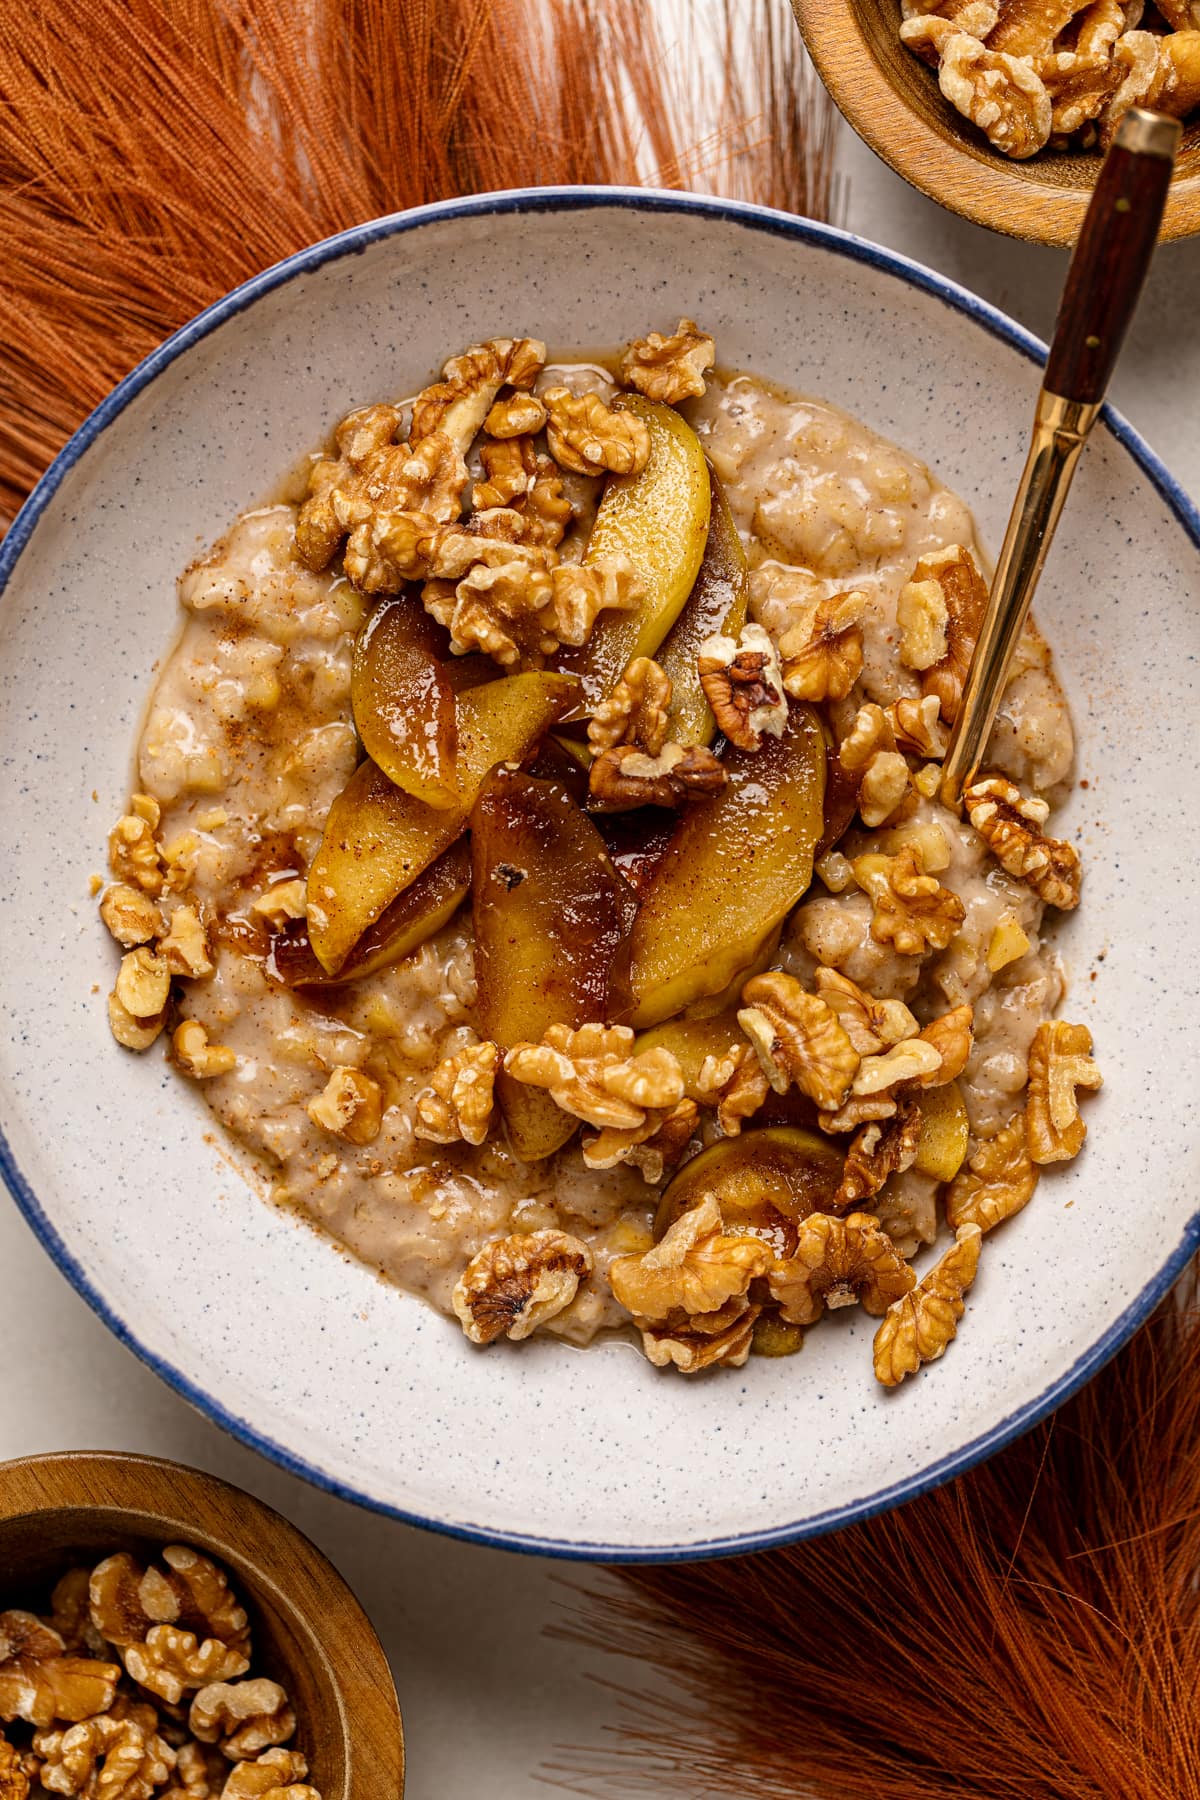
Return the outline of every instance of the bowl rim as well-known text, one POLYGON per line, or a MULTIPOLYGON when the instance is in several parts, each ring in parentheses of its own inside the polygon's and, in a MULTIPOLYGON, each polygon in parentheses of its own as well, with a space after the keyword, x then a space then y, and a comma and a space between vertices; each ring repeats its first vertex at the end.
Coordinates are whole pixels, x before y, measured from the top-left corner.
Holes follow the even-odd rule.
MULTIPOLYGON (((1163 1264, 1098 1340, 1037 1395, 964 1446, 873 1493, 800 1520, 762 1530, 669 1546, 641 1546, 566 1539, 431 1518, 362 1491, 288 1448, 208 1395, 197 1381, 147 1346, 101 1295, 46 1213, 0 1128, 0 1174, 34 1235, 69 1282, 116 1338, 190 1404, 239 1441, 325 1492, 410 1525, 488 1547, 565 1559, 619 1563, 664 1563, 746 1554, 815 1537, 870 1518, 942 1485, 985 1459, 1051 1413, 1109 1360, 1163 1298, 1200 1244, 1200 1206, 1163 1264)), ((569 186, 519 189, 443 201, 367 221, 295 253, 230 291, 176 331, 122 379, 75 432, 34 487, 0 546, 0 600, 39 520, 72 466, 164 368, 214 330, 290 280, 387 238, 455 218, 612 208, 689 214, 698 221, 719 221, 815 247, 902 280, 939 300, 1036 364, 1045 361, 1046 344, 993 305, 913 259, 832 226, 757 205, 677 191, 625 187, 569 186)), ((1102 422, 1147 478, 1200 552, 1200 508, 1125 418, 1106 403, 1102 422)))
MULTIPOLYGON (((1092 192, 1090 184, 1077 189, 1020 175, 1017 167, 1036 171, 1036 161, 1015 165, 983 140, 954 142, 932 127, 890 80, 874 55, 854 0, 791 0, 804 44, 831 98, 853 130, 906 182, 951 212, 985 228, 1020 240, 1060 247, 1075 244, 1092 192), (1037 194, 1038 224, 1027 224, 1029 201, 1037 194)), ((1175 178, 1168 196, 1160 241, 1181 241, 1200 233, 1200 175, 1189 173, 1175 178)))

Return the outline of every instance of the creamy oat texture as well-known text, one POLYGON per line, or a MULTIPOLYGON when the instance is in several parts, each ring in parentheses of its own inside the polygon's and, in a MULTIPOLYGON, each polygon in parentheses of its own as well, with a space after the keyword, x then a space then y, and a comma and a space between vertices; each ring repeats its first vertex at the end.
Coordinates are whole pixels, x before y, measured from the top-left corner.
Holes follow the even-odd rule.
MULTIPOLYGON (((217 972, 188 986, 183 1010, 238 1055, 236 1071, 203 1082, 202 1097, 268 1174, 276 1201, 299 1212, 388 1277, 449 1313, 451 1292, 468 1259, 497 1234, 559 1227, 589 1246, 596 1268, 571 1305, 544 1328, 579 1343, 627 1319, 604 1279, 612 1259, 648 1248, 658 1194, 634 1170, 586 1171, 577 1145, 534 1167, 515 1162, 497 1131, 483 1147, 433 1145, 414 1137, 414 1101, 439 1059, 474 1039, 472 941, 468 907, 404 962, 352 985, 299 995, 272 982, 264 966, 265 926, 251 908, 269 886, 306 871, 329 807, 358 759, 350 705, 351 653, 366 603, 344 578, 308 572, 292 558, 295 507, 280 504, 248 513, 179 583, 186 626, 158 679, 138 753, 138 782, 164 809, 159 834, 169 860, 208 914, 217 972), (337 1066, 362 1069, 384 1089, 384 1124, 374 1141, 359 1149, 316 1127, 305 1109, 337 1066)), ((752 562, 752 611, 778 638, 808 600, 856 587, 867 593, 864 675, 844 704, 848 721, 859 703, 919 693, 919 679, 897 661, 897 598, 920 556, 953 543, 975 547, 970 511, 916 460, 824 403, 787 397, 747 375, 712 379, 706 397, 684 407, 721 479, 752 562)), ((903 997, 923 1021, 967 999, 975 1005, 975 1047, 962 1084, 975 1135, 990 1136, 1019 1103, 1034 1028, 1055 1009, 1063 985, 1055 957, 1039 940, 1042 905, 1029 886, 1004 874, 973 830, 925 799, 915 816, 889 831, 852 830, 841 850, 893 849, 934 822, 946 836, 943 882, 962 899, 967 918, 947 950, 927 960, 901 956, 870 938, 871 903, 853 887, 837 895, 818 882, 791 918, 777 961, 807 981, 819 959, 884 997, 903 997), (1019 922, 1031 947, 993 976, 985 959, 994 929, 1005 914, 1019 922)), ((1043 641, 1031 629, 995 735, 993 761, 1029 792, 1062 789, 1072 764, 1072 725, 1043 641)), ((935 1181, 912 1170, 890 1180, 873 1207, 907 1253, 935 1236, 935 1181)))

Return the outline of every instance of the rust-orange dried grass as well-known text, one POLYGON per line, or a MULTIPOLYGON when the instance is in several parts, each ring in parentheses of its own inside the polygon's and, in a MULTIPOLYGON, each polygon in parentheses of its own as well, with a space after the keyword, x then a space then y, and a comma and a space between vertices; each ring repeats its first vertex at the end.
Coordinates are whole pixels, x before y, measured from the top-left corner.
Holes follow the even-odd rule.
POLYGON ((831 200, 832 106, 807 73, 782 0, 730 0, 740 55, 721 78, 658 30, 649 6, 619 0, 228 0, 39 0, 38 6, 0 8, 0 518, 8 516, 66 436, 119 378, 170 331, 229 288, 305 244, 370 217, 452 195, 523 185, 637 181, 710 188, 826 217, 831 200))
MULTIPOLYGON (((1184 1304, 1173 1300, 1094 1381, 1047 1422, 962 1479, 895 1512, 829 1538, 743 1560, 627 1572, 619 1592, 590 1600, 573 1635, 652 1665, 663 1700, 627 1694, 615 1753, 573 1759, 562 1785, 590 1794, 833 1800, 1192 1800, 1200 1796, 1200 1314, 1192 1281, 1184 1304)), ((920 1383, 898 1403, 920 1406, 920 1383)))

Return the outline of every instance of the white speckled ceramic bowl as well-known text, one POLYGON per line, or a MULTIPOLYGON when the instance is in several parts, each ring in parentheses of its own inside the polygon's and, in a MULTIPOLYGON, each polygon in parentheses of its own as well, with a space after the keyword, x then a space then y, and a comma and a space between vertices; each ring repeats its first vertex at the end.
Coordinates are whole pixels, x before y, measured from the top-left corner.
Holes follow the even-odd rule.
POLYGON ((559 345, 613 343, 687 311, 716 333, 723 359, 829 398, 925 458, 976 507, 985 541, 997 545, 1023 455, 1040 347, 1003 317, 938 277, 849 237, 777 214, 676 196, 573 190, 455 202, 383 221, 313 248, 238 291, 187 327, 120 386, 57 459, 0 552, 0 1157, 13 1194, 46 1248, 112 1329, 185 1395, 250 1444, 334 1491, 411 1520, 506 1546, 605 1558, 667 1558, 754 1548, 834 1527, 909 1497, 997 1448, 1085 1380, 1148 1312, 1196 1244, 1198 1164, 1193 1077, 1200 1000, 1193 884, 1183 878, 1200 832, 1200 790, 1190 780, 1200 626, 1200 516, 1128 427, 1110 414, 1089 448, 1044 581, 1039 608, 1076 710, 1084 788, 1071 804, 1087 867, 1086 902, 1061 933, 1073 985, 1066 1013, 1092 1027, 1107 1086, 1088 1106, 1089 1144, 1079 1163, 1046 1177, 1031 1207, 989 1240, 959 1340, 942 1363, 890 1395, 872 1381, 869 1318, 841 1315, 812 1336, 801 1356, 689 1381, 658 1373, 625 1345, 578 1352, 540 1340, 477 1354, 450 1324, 257 1198, 233 1170, 202 1101, 151 1057, 115 1052, 102 1005, 114 958, 87 891, 129 780, 130 749, 156 661, 176 633, 175 575, 352 405, 418 385, 449 350, 498 330, 534 332, 559 345))

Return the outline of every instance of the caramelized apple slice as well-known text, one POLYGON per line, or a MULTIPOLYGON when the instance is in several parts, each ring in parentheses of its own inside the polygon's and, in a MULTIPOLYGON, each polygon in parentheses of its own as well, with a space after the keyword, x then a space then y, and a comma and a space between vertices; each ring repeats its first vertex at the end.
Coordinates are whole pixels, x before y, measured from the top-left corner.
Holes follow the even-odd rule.
POLYGON ((798 1226, 810 1213, 829 1209, 840 1182, 844 1157, 829 1141, 812 1132, 787 1126, 749 1131, 718 1142, 685 1164, 662 1195, 656 1220, 656 1238, 708 1194, 717 1198, 727 1232, 761 1237, 782 1257, 795 1252, 798 1226))
MULTIPOLYGON (((636 906, 632 892, 612 864, 599 833, 562 784, 496 768, 484 782, 471 815, 471 852, 479 1029, 506 1050, 519 1041, 539 1042, 550 1024, 579 1025, 607 1020, 612 991, 620 982, 621 957, 636 906)), ((543 1091, 521 1084, 501 1071, 496 1090, 514 1152, 525 1162, 546 1158, 568 1140, 579 1124, 543 1091)))
POLYGON ((562 654, 559 666, 578 675, 583 683, 587 707, 592 708, 609 693, 632 657, 654 654, 683 609, 700 567, 709 527, 710 489, 708 468, 697 436, 670 406, 635 395, 620 401, 646 422, 652 443, 648 461, 640 474, 609 478, 584 555, 585 564, 625 556, 642 576, 646 592, 641 605, 630 612, 602 612, 587 644, 562 654))
POLYGON ((397 788, 371 759, 363 762, 331 807, 322 841, 308 875, 308 930, 313 951, 329 974, 338 973, 352 948, 380 915, 462 832, 482 779, 496 763, 521 760, 578 698, 578 684, 569 677, 550 672, 531 672, 487 683, 457 696, 459 802, 451 808, 434 808, 397 788))
POLYGON ((306 929, 273 938, 266 971, 286 986, 300 988, 329 986, 359 980, 401 960, 449 921, 470 890, 470 849, 464 834, 390 904, 353 948, 336 975, 329 974, 313 952, 306 929))
POLYGON ((749 596, 749 572, 745 553, 719 480, 709 464, 711 510, 707 541, 697 577, 683 610, 658 652, 657 659, 672 680, 669 735, 684 744, 710 745, 716 733, 716 721, 701 688, 696 664, 700 645, 715 632, 737 638, 745 622, 749 596))
POLYGON ((456 690, 443 666, 446 638, 415 596, 404 592, 380 603, 356 638, 352 676, 352 704, 356 729, 367 753, 397 787, 432 806, 446 809, 457 802, 455 763, 457 748, 456 690))
POLYGON ((958 1172, 966 1156, 969 1139, 969 1123, 966 1105, 958 1082, 951 1082, 918 1094, 917 1098, 921 1114, 921 1131, 915 1154, 915 1167, 922 1173, 943 1181, 951 1180, 958 1172))
POLYGON ((782 737, 766 739, 757 753, 728 748, 723 760, 729 775, 727 787, 713 798, 694 801, 684 815, 644 897, 631 937, 631 1024, 647 1028, 720 991, 752 963, 761 945, 807 890, 811 880, 813 852, 823 828, 822 810, 825 776, 825 748, 819 719, 810 706, 793 706, 782 737))

